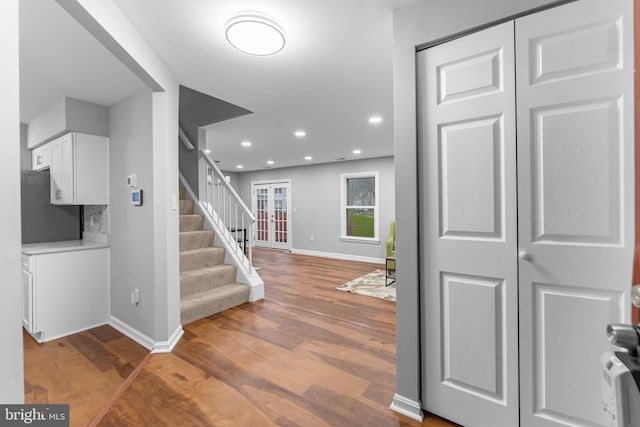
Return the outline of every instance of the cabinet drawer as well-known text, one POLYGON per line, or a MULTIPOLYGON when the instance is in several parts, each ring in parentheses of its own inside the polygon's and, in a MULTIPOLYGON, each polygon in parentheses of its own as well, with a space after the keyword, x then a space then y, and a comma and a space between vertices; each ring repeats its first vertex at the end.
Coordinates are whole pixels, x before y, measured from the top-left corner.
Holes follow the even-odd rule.
POLYGON ((50 167, 51 163, 51 149, 50 144, 46 144, 37 148, 32 151, 32 170, 40 170, 45 169, 50 167))

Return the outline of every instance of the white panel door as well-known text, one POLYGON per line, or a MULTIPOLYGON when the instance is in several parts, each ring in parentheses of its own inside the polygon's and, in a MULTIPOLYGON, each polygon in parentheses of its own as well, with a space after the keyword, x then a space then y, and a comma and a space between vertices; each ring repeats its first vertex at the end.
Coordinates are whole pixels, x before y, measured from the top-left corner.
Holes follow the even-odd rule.
POLYGON ((604 328, 609 322, 629 322, 629 289, 631 284, 634 228, 633 71, 633 5, 631 0, 583 0, 516 20, 519 230, 520 263, 519 278, 520 322, 521 426, 607 426, 601 403, 601 378, 600 355, 609 349, 604 328))
POLYGON ((290 206, 290 186, 288 182, 284 183, 280 182, 279 183, 257 184, 253 184, 253 209, 256 220, 256 224, 254 229, 255 235, 254 241, 256 246, 281 249, 291 249, 291 243, 290 230, 291 230, 289 206, 290 206))
POLYGON ((428 411, 466 426, 513 427, 518 425, 518 355, 516 177, 514 34, 513 21, 423 51, 418 53, 419 148, 421 200, 422 285, 423 305, 426 309, 423 324, 425 382, 423 403, 428 411))

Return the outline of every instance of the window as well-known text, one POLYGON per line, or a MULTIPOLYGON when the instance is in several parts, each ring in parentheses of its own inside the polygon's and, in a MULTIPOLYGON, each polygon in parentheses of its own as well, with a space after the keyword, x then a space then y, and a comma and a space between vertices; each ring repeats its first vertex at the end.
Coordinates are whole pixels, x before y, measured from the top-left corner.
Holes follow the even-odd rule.
POLYGON ((341 239, 378 243, 378 172, 367 172, 363 173, 341 174, 341 239))

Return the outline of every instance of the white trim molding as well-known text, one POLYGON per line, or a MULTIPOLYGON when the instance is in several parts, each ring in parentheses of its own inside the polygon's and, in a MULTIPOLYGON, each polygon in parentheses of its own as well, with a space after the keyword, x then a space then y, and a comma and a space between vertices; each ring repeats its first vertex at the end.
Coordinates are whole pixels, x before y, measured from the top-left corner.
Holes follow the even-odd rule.
POLYGON ((184 332, 184 331, 181 325, 179 325, 171 336, 167 341, 158 341, 154 343, 151 353, 170 353, 177 344, 184 332))
POLYGON ((155 344, 153 339, 147 336, 114 316, 110 316, 108 324, 137 343, 150 350, 152 350, 155 344))
POLYGON ((385 259, 383 258, 368 257, 355 255, 327 252, 316 251, 301 249, 291 249, 291 253, 295 254, 311 256, 334 259, 352 261, 369 263, 378 264, 385 264, 385 259))
POLYGON ((396 412, 418 421, 421 422, 424 420, 424 414, 422 410, 421 403, 418 401, 414 401, 407 398, 399 395, 396 393, 390 406, 390 409, 396 412))

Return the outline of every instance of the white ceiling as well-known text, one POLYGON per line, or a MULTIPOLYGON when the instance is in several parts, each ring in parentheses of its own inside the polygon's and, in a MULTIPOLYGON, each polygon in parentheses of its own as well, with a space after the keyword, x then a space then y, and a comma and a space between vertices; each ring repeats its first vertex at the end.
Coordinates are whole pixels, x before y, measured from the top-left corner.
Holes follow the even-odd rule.
MULTIPOLYGON (((275 161, 274 167, 334 161, 339 158, 349 159, 393 155, 392 102, 392 11, 420 1, 416 0, 113 0, 172 71, 180 84, 248 109, 252 114, 209 126, 208 145, 223 169, 234 170, 236 164, 244 165, 243 171, 263 169, 269 159, 275 161), (224 37, 224 25, 231 16, 243 10, 257 10, 272 16, 287 33, 287 47, 276 56, 254 57, 236 51, 227 44, 224 37), (368 117, 375 114, 382 117, 384 122, 375 126, 368 124, 368 117), (298 129, 305 129, 308 137, 299 140, 292 133, 298 129), (253 144, 249 149, 241 147, 240 141, 249 139, 253 144), (363 150, 359 157, 351 152, 355 148, 363 150), (302 159, 307 155, 313 156, 311 163, 302 159)), ((28 120, 37 114, 35 105, 48 106, 64 95, 109 105, 142 88, 141 83, 94 40, 52 0, 21 0, 21 67, 22 120, 28 120)))
POLYGON ((65 96, 76 98, 109 106, 114 104, 143 88, 144 84, 135 76, 56 3, 52 0, 19 0, 20 23, 20 118, 22 123, 27 123, 65 96))

